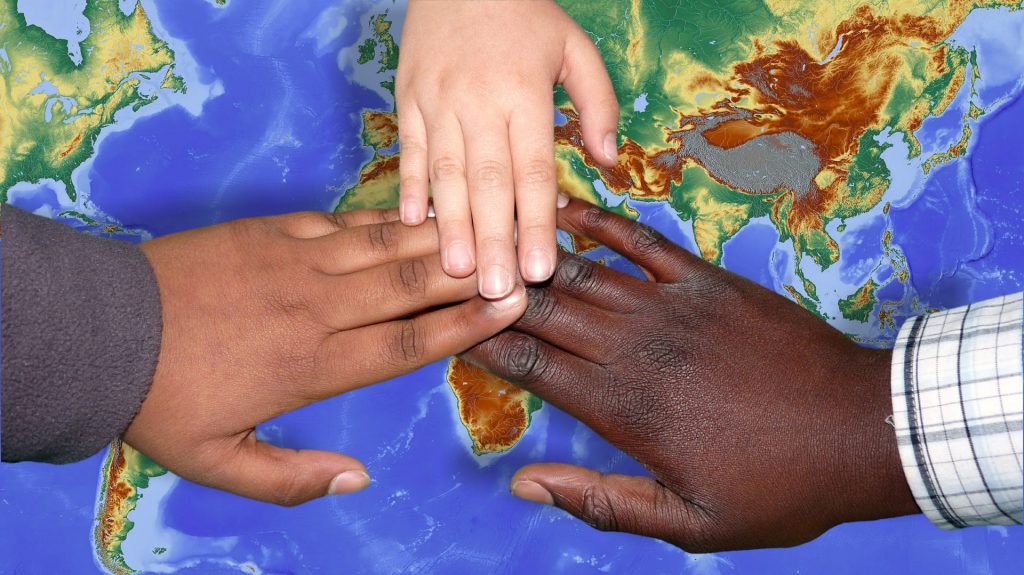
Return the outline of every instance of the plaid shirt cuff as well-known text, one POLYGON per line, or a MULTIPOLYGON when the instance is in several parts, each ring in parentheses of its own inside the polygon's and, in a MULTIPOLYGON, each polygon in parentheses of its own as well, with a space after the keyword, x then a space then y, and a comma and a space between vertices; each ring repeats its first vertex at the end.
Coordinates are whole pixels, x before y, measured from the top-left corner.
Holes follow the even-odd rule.
POLYGON ((895 426, 900 456, 907 480, 921 510, 939 527, 949 529, 978 525, 1003 525, 1022 524, 1022 414, 1024 398, 1022 335, 1022 294, 1018 293, 968 306, 910 319, 902 327, 894 347, 891 383, 895 426))

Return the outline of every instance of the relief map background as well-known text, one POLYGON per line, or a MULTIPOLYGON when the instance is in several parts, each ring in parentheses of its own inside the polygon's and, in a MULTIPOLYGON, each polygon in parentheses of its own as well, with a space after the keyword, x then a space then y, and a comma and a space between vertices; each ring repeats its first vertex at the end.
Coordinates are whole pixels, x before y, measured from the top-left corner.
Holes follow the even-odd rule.
MULTIPOLYGON (((576 116, 563 93, 555 91, 557 152, 562 189, 651 224, 688 249, 791 298, 866 345, 888 346, 907 316, 1018 291, 1024 278, 1024 12, 1019 1, 962 0, 567 0, 562 3, 602 50, 622 105, 620 166, 600 169, 582 151, 576 116)), ((364 460, 376 482, 363 493, 282 509, 207 489, 176 478, 128 446, 116 445, 86 461, 61 467, 34 464, 0 465, 0 574, 103 573, 644 573, 1017 573, 1024 558, 1024 532, 999 527, 940 532, 923 517, 842 526, 797 549, 690 555, 658 541, 598 532, 560 512, 519 501, 508 494, 508 478, 520 465, 538 460, 578 462, 603 471, 642 473, 640 466, 560 411, 462 363, 441 362, 404 377, 284 416, 261 427, 261 436, 282 445, 339 450, 364 460)), ((394 0, 3 0, 0 14, 0 199, 85 231, 135 241, 244 216, 393 205, 397 197, 397 143, 393 91, 404 4, 394 0)), ((616 267, 627 267, 615 253, 563 237, 563 244, 616 267)))

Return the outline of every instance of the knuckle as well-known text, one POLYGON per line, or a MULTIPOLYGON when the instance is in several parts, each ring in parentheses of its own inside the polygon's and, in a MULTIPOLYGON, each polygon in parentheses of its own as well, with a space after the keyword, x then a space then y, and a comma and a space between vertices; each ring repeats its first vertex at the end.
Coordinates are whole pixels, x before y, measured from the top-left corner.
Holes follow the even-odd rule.
POLYGON ((679 285, 680 289, 693 292, 697 296, 707 301, 720 301, 734 303, 738 305, 746 305, 753 301, 749 296, 750 281, 727 270, 710 265, 701 266, 693 273, 687 275, 679 285))
POLYGON ((604 96, 597 99, 594 107, 598 110, 607 110, 612 118, 617 118, 620 108, 620 106, 613 90, 609 89, 608 93, 604 96))
POLYGON ((419 361, 423 354, 423 348, 420 331, 415 320, 410 319, 399 322, 392 330, 388 347, 390 353, 396 363, 402 364, 419 361))
POLYGON ((476 244, 480 252, 500 253, 506 250, 513 250, 514 238, 510 235, 490 233, 477 238, 476 244))
POLYGON ((554 222, 549 223, 541 222, 537 223, 518 221, 518 228, 520 236, 528 236, 542 238, 552 242, 552 245, 556 240, 555 232, 556 226, 554 222))
POLYGON ((452 211, 445 211, 438 214, 437 229, 443 244, 459 241, 472 240, 473 234, 473 224, 469 213, 464 214, 456 209, 452 211))
POLYGON ((402 66, 396 71, 395 86, 395 96, 396 112, 400 112, 415 105, 415 101, 410 95, 412 84, 412 79, 416 77, 411 74, 406 67, 402 66))
POLYGON ((373 224, 366 227, 369 243, 372 250, 378 254, 384 256, 392 254, 396 248, 397 242, 397 238, 393 226, 386 224, 373 224))
POLYGON ((601 531, 619 531, 619 522, 615 512, 615 508, 607 491, 598 485, 590 484, 584 490, 582 496, 582 507, 581 512, 588 523, 593 527, 601 531))
POLYGON ((425 187, 427 183, 420 175, 410 174, 405 174, 400 179, 400 190, 416 190, 425 187))
POLYGON ((558 286, 563 288, 570 293, 580 293, 589 291, 594 288, 595 278, 595 269, 593 264, 577 256, 572 256, 565 259, 556 271, 555 278, 558 286))
POLYGON ((541 378, 546 367, 538 342, 530 338, 523 337, 512 340, 509 344, 505 354, 505 363, 511 378, 521 381, 533 381, 541 378))
POLYGON ((385 209, 373 210, 374 218, 376 221, 376 223, 383 224, 390 223, 389 214, 393 209, 385 209))
POLYGON ((542 328, 552 322, 558 315, 558 301, 547 289, 527 288, 528 302, 527 308, 523 315, 518 322, 521 326, 535 329, 542 328))
POLYGON ((521 180, 523 184, 533 187, 549 186, 553 186, 555 179, 555 168, 552 162, 545 160, 537 159, 533 159, 527 162, 521 173, 521 180))
POLYGON ((304 318, 311 312, 310 302, 296 294, 306 291, 300 288, 293 291, 286 291, 272 290, 265 286, 258 286, 254 288, 256 296, 263 303, 270 315, 289 321, 294 321, 304 318))
POLYGON ((432 175, 435 181, 447 181, 458 178, 464 177, 464 168, 462 163, 454 158, 449 156, 444 156, 433 161, 431 168, 432 175))
POLYGON ((644 381, 636 381, 624 380, 615 385, 610 387, 605 401, 609 414, 616 420, 635 432, 643 435, 640 430, 651 429, 657 404, 644 381))
MULTIPOLYGON (((258 350, 260 367, 267 373, 289 374, 290 380, 294 382, 294 398, 311 401, 321 399, 319 381, 324 372, 325 362, 329 358, 323 357, 318 348, 322 338, 314 335, 300 340, 296 338, 292 345, 273 346, 269 349, 262 347, 258 350)), ((300 323, 294 322, 289 326, 294 333, 300 330, 311 332, 309 319, 300 323)), ((312 316, 319 315, 318 311, 308 314, 312 316)))
POLYGON ((664 236, 653 228, 639 223, 633 223, 630 231, 626 239, 626 246, 636 253, 645 254, 651 254, 663 250, 666 244, 666 240, 664 236))
POLYGON ((339 229, 344 229, 350 226, 347 216, 344 212, 330 212, 326 215, 329 222, 339 229))
POLYGON ((425 264, 420 260, 408 260, 400 263, 392 279, 396 294, 400 296, 421 296, 425 292, 427 279, 427 272, 425 264))
POLYGON ((284 507, 294 507, 304 502, 309 498, 306 495, 304 486, 301 482, 298 473, 293 473, 286 476, 272 493, 270 496, 270 500, 273 504, 284 507))
POLYGON ((594 229, 602 227, 609 219, 613 217, 611 213, 600 207, 591 205, 581 214, 581 221, 585 229, 594 229))
POLYGON ((505 164, 496 160, 487 160, 482 162, 474 168, 474 181, 479 185, 493 187, 498 186, 504 183, 506 178, 507 168, 505 164))
POLYGON ((232 238, 239 246, 251 246, 260 243, 268 229, 267 222, 262 218, 244 218, 228 223, 227 228, 232 238))
POLYGON ((427 152, 427 148, 421 140, 407 136, 403 137, 400 132, 399 137, 399 148, 403 158, 406 158, 413 155, 422 155, 427 152))
POLYGON ((421 101, 428 98, 434 98, 439 94, 460 93, 468 90, 462 85, 463 78, 453 78, 451 74, 440 71, 420 81, 419 98, 421 101))
POLYGON ((676 341, 662 337, 645 337, 637 341, 631 352, 644 367, 647 372, 669 375, 677 373, 684 362, 684 348, 676 341))

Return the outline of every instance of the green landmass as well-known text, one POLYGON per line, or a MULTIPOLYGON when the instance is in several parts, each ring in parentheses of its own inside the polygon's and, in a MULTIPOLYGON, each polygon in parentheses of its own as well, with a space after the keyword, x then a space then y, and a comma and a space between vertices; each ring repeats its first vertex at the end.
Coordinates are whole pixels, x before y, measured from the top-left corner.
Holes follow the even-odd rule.
POLYGON ((163 84, 171 89, 184 90, 184 81, 173 73, 174 53, 166 43, 155 36, 141 4, 136 5, 132 14, 123 14, 116 0, 87 0, 83 14, 90 21, 91 33, 81 42, 82 62, 76 66, 68 56, 66 41, 55 39, 38 26, 28 25, 13 1, 0 4, 0 44, 6 51, 6 60, 0 68, 0 200, 5 202, 9 188, 18 182, 34 182, 50 179, 63 183, 69 198, 74 200, 77 195, 71 177, 72 172, 94 154, 94 145, 102 130, 114 122, 115 115, 124 108, 138 109, 156 99, 139 93, 137 75, 148 77, 164 72, 163 84), (57 105, 57 96, 74 100, 73 106, 57 105), (46 120, 47 106, 51 117, 46 120))
POLYGON ((377 49, 377 43, 375 39, 371 37, 366 40, 358 47, 359 55, 357 62, 360 64, 364 64, 370 61, 375 57, 377 49))
POLYGON ((143 496, 142 491, 148 487, 151 479, 166 474, 168 471, 140 452, 117 440, 109 450, 102 467, 103 471, 100 489, 100 503, 96 520, 96 534, 95 541, 99 559, 108 570, 118 574, 136 573, 125 561, 123 550, 123 544, 135 524, 127 518, 136 507, 138 502, 143 496), (116 468, 120 457, 123 457, 123 466, 116 468), (110 484, 111 476, 114 476, 115 485, 110 484), (113 497, 122 497, 115 501, 113 497))
POLYGON ((721 265, 722 245, 752 219, 770 214, 772 206, 783 193, 779 193, 752 198, 748 195, 728 187, 711 178, 703 168, 694 166, 683 169, 682 184, 672 186, 669 202, 681 219, 693 221, 695 239, 702 256, 707 260, 717 265, 721 265))
MULTIPOLYGON (((858 136, 855 154, 840 158, 821 175, 823 186, 840 180, 834 201, 820 203, 816 222, 809 219, 807 206, 795 211, 796 195, 786 191, 769 198, 729 190, 696 167, 684 167, 683 183, 672 188, 669 201, 681 219, 692 221, 699 251, 708 260, 720 265, 723 245, 754 217, 768 213, 780 232, 780 241, 792 241, 797 257, 796 271, 804 294, 793 298, 810 309, 818 299, 817 289, 799 266, 804 254, 825 270, 840 259, 838 243, 825 231, 831 220, 840 219, 839 232, 845 230, 845 221, 876 206, 892 177, 880 154, 891 145, 874 140, 885 130, 904 138, 914 158, 922 152, 914 133, 925 118, 942 115, 960 91, 960 86, 968 76, 973 84, 980 75, 975 52, 941 41, 936 44, 898 39, 916 34, 911 16, 920 15, 951 31, 974 9, 1010 3, 985 0, 963 10, 949 9, 946 2, 897 3, 886 0, 869 3, 842 0, 826 5, 802 0, 771 4, 779 13, 760 0, 667 0, 656 2, 633 2, 629 0, 560 0, 560 4, 590 34, 603 56, 621 105, 620 133, 648 150, 666 147, 665 131, 674 127, 682 113, 703 113, 714 104, 743 107, 751 102, 746 98, 725 99, 727 95, 706 87, 734 77, 733 65, 749 61, 754 54, 773 53, 783 41, 799 43, 812 56, 825 57, 828 48, 810 43, 807 30, 823 18, 829 27, 847 20, 858 10, 868 6, 881 18, 904 9, 910 17, 888 23, 874 33, 890 35, 879 39, 878 50, 886 50, 902 66, 876 120, 858 136), (642 94, 648 103, 644 111, 634 111, 632 104, 642 94)), ((985 113, 973 105, 966 115, 960 140, 922 165, 925 171, 966 153, 971 133, 967 120, 985 113)), ((895 260, 891 261, 900 282, 909 280, 909 271, 895 260)), ((572 107, 566 92, 556 89, 555 100, 560 107, 572 107)), ((856 71, 856 62, 848 63, 851 70, 856 71)))
POLYGON ((873 279, 869 279, 865 285, 846 298, 839 300, 838 306, 843 316, 848 319, 863 322, 869 321, 871 313, 878 301, 875 294, 879 286, 873 279))
POLYGON ((356 184, 344 190, 335 209, 341 211, 375 208, 390 208, 397 205, 399 197, 399 183, 397 153, 383 153, 382 148, 389 148, 395 137, 393 122, 380 122, 381 117, 395 111, 393 102, 395 73, 397 69, 399 48, 391 32, 392 22, 389 18, 389 10, 370 16, 368 21, 372 34, 358 46, 358 64, 376 63, 378 74, 385 74, 385 79, 378 83, 392 95, 391 110, 362 110, 362 120, 361 137, 365 145, 373 149, 373 156, 361 169, 356 184))
POLYGON ((386 10, 384 12, 371 16, 369 23, 373 34, 357 47, 358 53, 357 63, 364 64, 375 60, 379 65, 376 72, 390 75, 383 80, 378 84, 388 90, 394 97, 394 73, 397 69, 399 48, 391 32, 392 22, 388 17, 390 11, 386 10))

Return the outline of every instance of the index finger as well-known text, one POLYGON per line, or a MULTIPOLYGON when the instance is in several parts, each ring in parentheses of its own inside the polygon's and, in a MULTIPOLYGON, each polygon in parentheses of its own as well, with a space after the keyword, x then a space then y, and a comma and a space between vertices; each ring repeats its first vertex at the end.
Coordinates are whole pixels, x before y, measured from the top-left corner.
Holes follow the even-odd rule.
POLYGON ((518 264, 515 255, 514 223, 515 215, 515 198, 507 124, 500 118, 483 118, 474 116, 465 120, 463 126, 470 188, 469 195, 475 239, 477 259, 477 270, 480 294, 487 299, 500 299, 512 291, 518 277, 518 264))
POLYGON ((578 200, 574 200, 559 210, 559 225, 567 231, 585 236, 602 243, 647 270, 657 282, 669 283, 680 281, 695 265, 704 265, 703 261, 670 241, 655 229, 578 200))
POLYGON ((430 221, 414 227, 409 227, 396 220, 390 222, 347 228, 305 242, 300 248, 303 255, 315 269, 323 273, 334 275, 346 274, 395 261, 422 256, 437 250, 438 234, 436 225, 430 221))
POLYGON ((344 229, 366 225, 391 222, 399 219, 399 213, 397 209, 366 209, 344 212, 318 212, 314 211, 300 212, 273 217, 281 231, 287 235, 297 239, 312 239, 324 236, 344 229))

